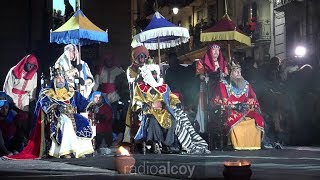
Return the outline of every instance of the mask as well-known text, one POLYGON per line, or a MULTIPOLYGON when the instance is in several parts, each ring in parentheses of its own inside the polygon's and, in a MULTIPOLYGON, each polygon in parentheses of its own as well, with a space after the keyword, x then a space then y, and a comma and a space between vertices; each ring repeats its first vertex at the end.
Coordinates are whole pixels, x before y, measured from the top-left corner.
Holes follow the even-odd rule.
POLYGON ((157 82, 157 73, 154 69, 154 71, 151 71, 152 75, 157 82))
POLYGON ((106 59, 105 61, 105 65, 108 69, 109 68, 113 67, 113 63, 111 59, 106 59))
POLYGON ((141 53, 140 54, 136 56, 136 58, 140 64, 141 64, 145 63, 148 57, 145 55, 147 54, 141 53))
POLYGON ((24 67, 24 69, 26 72, 30 72, 35 66, 34 64, 26 63, 24 67))

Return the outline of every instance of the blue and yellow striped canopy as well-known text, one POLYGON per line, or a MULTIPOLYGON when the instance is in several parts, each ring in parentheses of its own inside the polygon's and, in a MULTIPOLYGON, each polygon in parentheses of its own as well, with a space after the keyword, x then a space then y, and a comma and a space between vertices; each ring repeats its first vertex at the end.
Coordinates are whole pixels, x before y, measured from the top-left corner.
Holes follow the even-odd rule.
POLYGON ((83 13, 79 8, 74 14, 67 22, 57 29, 51 32, 50 35, 50 43, 54 42, 60 44, 75 44, 86 45, 103 42, 107 43, 108 41, 108 32, 101 29, 92 23, 83 13))

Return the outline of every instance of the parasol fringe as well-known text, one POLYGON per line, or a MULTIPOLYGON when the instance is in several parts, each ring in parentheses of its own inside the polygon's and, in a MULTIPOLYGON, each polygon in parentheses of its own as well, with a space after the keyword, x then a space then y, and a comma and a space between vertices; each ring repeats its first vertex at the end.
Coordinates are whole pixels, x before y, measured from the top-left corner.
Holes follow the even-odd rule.
POLYGON ((68 43, 75 44, 79 44, 79 42, 81 46, 84 45, 92 44, 98 42, 108 42, 108 33, 106 32, 100 32, 88 30, 78 29, 74 30, 73 30, 66 32, 51 32, 50 37, 50 43, 55 42, 58 44, 70 44, 68 43))
MULTIPOLYGON (((143 45, 148 49, 151 50, 157 50, 158 48, 158 44, 157 42, 151 43, 137 43, 136 41, 132 41, 131 45, 133 49, 134 48, 138 46, 143 45)), ((159 46, 160 49, 164 49, 174 47, 180 44, 181 44, 181 40, 179 39, 175 39, 177 40, 173 40, 166 42, 161 42, 159 46)))
POLYGON ((135 39, 139 42, 143 42, 147 40, 156 38, 160 37, 173 36, 180 36, 184 43, 188 41, 190 37, 188 30, 188 29, 181 27, 162 27, 164 28, 160 28, 148 30, 140 33, 133 37, 133 39, 135 39))
POLYGON ((211 32, 201 33, 200 37, 200 41, 202 42, 219 41, 224 40, 228 41, 235 40, 248 46, 251 46, 251 41, 250 37, 247 36, 243 34, 238 32, 239 31, 226 31, 222 32, 211 32))
MULTIPOLYGON (((181 27, 165 27, 163 28, 159 28, 146 31, 140 33, 133 37, 133 42, 142 42, 146 48, 152 50, 156 50, 158 47, 158 42, 157 44, 158 37, 165 37, 168 39, 160 42, 160 49, 174 47, 182 43, 185 43, 189 41, 190 37, 188 30, 188 29, 181 27), (174 37, 177 39, 170 39, 170 37, 174 37)), ((135 45, 135 43, 134 44, 131 45, 135 45)), ((141 43, 136 43, 139 44, 141 43)))

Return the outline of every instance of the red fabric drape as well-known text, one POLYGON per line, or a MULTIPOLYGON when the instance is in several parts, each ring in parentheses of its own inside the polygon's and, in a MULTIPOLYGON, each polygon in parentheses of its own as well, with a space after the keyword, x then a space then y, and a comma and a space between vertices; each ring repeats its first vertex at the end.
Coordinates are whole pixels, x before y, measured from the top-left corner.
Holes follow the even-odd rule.
POLYGON ((37 121, 35 126, 32 132, 27 144, 22 151, 18 154, 6 157, 9 159, 17 160, 30 159, 35 159, 40 158, 41 144, 42 143, 41 140, 44 135, 41 130, 42 126, 41 121, 41 110, 39 110, 37 121))
POLYGON ((31 54, 22 58, 14 68, 13 70, 13 74, 14 74, 16 78, 21 79, 22 77, 22 73, 24 72, 24 67, 26 63, 29 63, 35 65, 35 66, 31 71, 26 73, 25 77, 23 77, 24 79, 28 80, 32 79, 33 75, 37 72, 38 68, 38 62, 36 57, 32 54, 31 54))
MULTIPOLYGON (((208 49, 203 59, 202 60, 204 65, 205 71, 206 73, 215 72, 216 72, 217 68, 216 69, 215 65, 212 52, 210 47, 216 45, 220 47, 220 46, 216 44, 212 44, 208 49)), ((227 75, 228 75, 228 72, 227 63, 224 59, 221 50, 219 50, 219 54, 218 61, 220 67, 220 71, 227 75)))

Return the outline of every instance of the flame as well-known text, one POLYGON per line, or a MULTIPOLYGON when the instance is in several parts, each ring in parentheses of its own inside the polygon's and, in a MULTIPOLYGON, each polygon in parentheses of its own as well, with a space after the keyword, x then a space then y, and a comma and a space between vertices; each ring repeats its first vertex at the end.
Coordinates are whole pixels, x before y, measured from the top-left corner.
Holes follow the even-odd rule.
POLYGON ((121 145, 118 149, 118 153, 123 156, 130 156, 129 151, 125 148, 122 146, 121 145))
POLYGON ((224 162, 224 165, 227 166, 246 166, 252 164, 250 162, 246 160, 242 160, 242 161, 239 160, 235 162, 229 161, 224 162))

